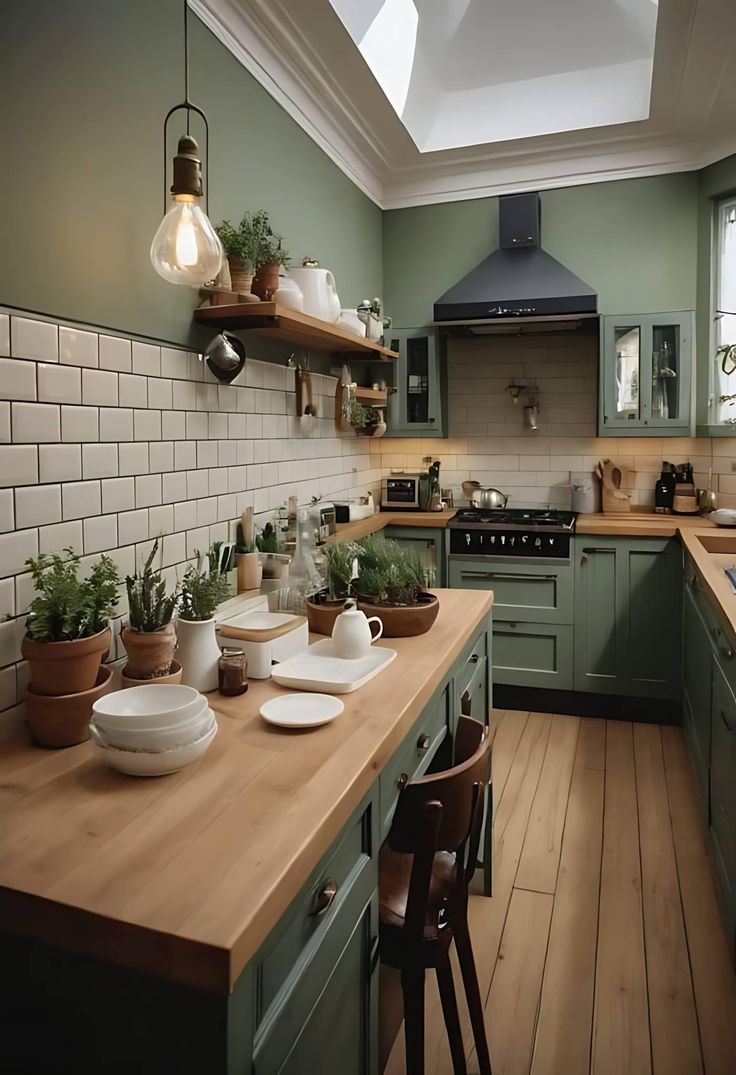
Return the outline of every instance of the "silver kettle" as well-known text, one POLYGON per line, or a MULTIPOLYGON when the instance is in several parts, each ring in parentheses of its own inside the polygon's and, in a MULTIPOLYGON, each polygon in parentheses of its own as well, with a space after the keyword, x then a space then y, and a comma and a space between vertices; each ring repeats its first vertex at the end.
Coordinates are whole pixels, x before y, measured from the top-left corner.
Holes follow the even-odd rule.
POLYGON ((500 491, 494 488, 481 487, 479 483, 475 481, 465 481, 462 485, 463 492, 470 502, 473 507, 477 507, 483 509, 494 509, 505 508, 508 502, 508 496, 500 491))

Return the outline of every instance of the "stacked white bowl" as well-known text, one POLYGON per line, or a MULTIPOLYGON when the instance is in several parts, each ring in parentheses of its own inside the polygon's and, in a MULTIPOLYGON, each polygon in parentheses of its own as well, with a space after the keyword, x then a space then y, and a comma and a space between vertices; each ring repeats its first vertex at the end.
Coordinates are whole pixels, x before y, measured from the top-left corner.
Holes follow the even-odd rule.
POLYGON ((205 696, 189 686, 168 684, 148 684, 108 694, 94 703, 90 727, 93 745, 99 756, 114 768, 132 775, 162 775, 180 770, 200 758, 206 751, 217 733, 217 722, 205 696))

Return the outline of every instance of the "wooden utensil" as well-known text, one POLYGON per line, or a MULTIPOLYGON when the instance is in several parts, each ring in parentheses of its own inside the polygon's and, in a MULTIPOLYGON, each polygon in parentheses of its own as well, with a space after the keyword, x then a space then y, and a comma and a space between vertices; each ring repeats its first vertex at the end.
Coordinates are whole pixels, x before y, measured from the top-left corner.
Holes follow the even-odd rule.
POLYGON ((602 466, 602 506, 604 514, 618 514, 629 513, 631 509, 631 496, 621 489, 622 484, 630 485, 630 473, 623 467, 610 460, 604 460, 602 466))

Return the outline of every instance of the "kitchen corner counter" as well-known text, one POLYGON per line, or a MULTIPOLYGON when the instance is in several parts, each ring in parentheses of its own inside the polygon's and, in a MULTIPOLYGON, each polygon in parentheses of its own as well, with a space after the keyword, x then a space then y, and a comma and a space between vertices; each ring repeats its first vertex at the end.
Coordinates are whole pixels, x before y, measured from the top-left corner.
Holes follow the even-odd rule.
POLYGON ((663 515, 643 512, 633 512, 626 514, 578 514, 576 522, 576 535, 595 535, 649 537, 671 537, 699 529, 715 530, 715 524, 700 516, 663 515))
POLYGON ((730 528, 717 528, 712 524, 708 527, 682 529, 679 534, 683 545, 691 560, 698 578, 700 587, 705 591, 719 616, 732 635, 736 638, 736 596, 725 575, 725 569, 736 565, 736 531, 730 528))
POLYGON ((357 540, 369 534, 382 530, 391 525, 406 527, 431 528, 444 528, 455 514, 457 509, 450 509, 436 512, 394 511, 377 512, 365 519, 337 525, 336 533, 329 541, 334 542, 357 540))
POLYGON ((252 681, 247 695, 236 698, 209 695, 221 728, 205 758, 190 769, 164 777, 145 779, 122 776, 96 759, 90 742, 60 751, 36 750, 22 737, 0 747, 0 917, 4 930, 171 981, 226 995, 371 788, 490 612, 493 595, 479 591, 438 590, 441 611, 429 635, 378 642, 398 651, 398 659, 370 684, 343 698, 346 710, 336 721, 307 734, 289 733, 264 724, 258 713, 263 701, 285 691, 271 681, 252 681))

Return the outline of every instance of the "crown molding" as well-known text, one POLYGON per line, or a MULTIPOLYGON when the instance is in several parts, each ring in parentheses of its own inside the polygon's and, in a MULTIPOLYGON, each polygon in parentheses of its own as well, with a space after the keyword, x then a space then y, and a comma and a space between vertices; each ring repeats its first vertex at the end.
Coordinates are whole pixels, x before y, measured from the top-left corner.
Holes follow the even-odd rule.
POLYGON ((360 190, 384 210, 495 196, 506 193, 540 190, 698 170, 736 151, 736 137, 689 140, 685 135, 649 121, 460 150, 420 154, 371 76, 348 55, 347 69, 342 29, 319 0, 300 0, 299 6, 288 0, 187 0, 193 11, 242 65, 360 190), (346 81, 346 70, 350 71, 350 92, 345 92, 335 71, 346 81), (329 66, 322 55, 333 57, 329 66), (299 12, 299 24, 291 12, 299 12), (340 53, 342 66, 334 62, 340 53))

